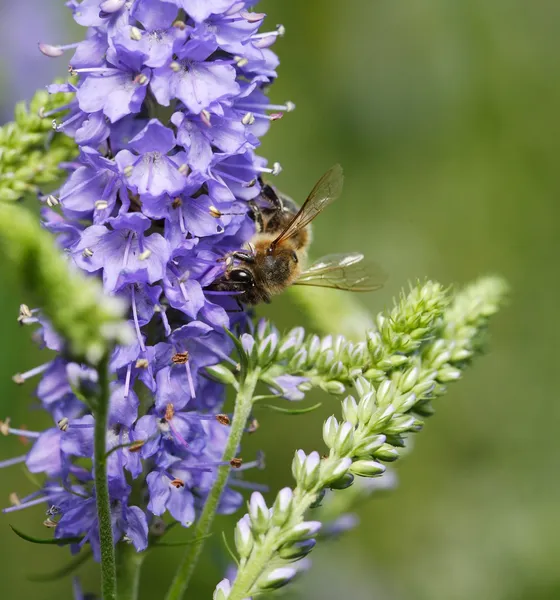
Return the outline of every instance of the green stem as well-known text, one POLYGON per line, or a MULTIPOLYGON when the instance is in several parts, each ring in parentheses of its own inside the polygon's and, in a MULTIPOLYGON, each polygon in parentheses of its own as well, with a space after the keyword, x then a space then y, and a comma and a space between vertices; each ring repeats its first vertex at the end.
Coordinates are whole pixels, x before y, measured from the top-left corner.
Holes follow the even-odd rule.
MULTIPOLYGON (((166 600, 181 600, 187 589, 191 578, 203 548, 205 539, 210 530, 224 489, 231 469, 230 464, 219 467, 216 479, 207 499, 202 513, 198 521, 193 534, 195 541, 185 554, 167 593, 166 600)), ((223 455, 222 460, 229 463, 237 451, 252 409, 254 392, 260 375, 260 369, 256 367, 255 371, 250 371, 238 390, 230 433, 223 455)))
POLYGON ((137 552, 131 544, 124 543, 120 543, 117 548, 117 567, 119 587, 118 600, 138 600, 139 594, 141 569, 146 553, 144 552, 137 552))
POLYGON ((100 392, 96 403, 94 440, 95 480, 96 498, 101 555, 102 594, 103 600, 117 600, 117 593, 116 568, 110 502, 106 468, 107 459, 106 454, 106 436, 109 408, 110 392, 109 359, 106 354, 99 364, 99 380, 100 392))

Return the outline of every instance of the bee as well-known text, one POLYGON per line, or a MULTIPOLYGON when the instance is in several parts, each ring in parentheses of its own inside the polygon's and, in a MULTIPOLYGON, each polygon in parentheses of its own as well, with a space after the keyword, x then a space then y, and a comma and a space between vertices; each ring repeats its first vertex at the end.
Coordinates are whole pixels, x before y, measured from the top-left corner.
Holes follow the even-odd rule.
POLYGON ((293 200, 278 192, 269 184, 262 184, 260 200, 267 205, 261 206, 255 202, 249 205, 256 227, 256 233, 244 249, 229 253, 225 258, 226 267, 224 273, 209 286, 209 290, 233 292, 238 303, 254 305, 262 302, 269 303, 272 297, 280 293, 290 285, 306 285, 352 291, 374 291, 383 285, 383 274, 375 274, 361 253, 335 254, 324 257, 306 269, 307 252, 311 239, 310 223, 329 205, 341 195, 344 174, 340 165, 335 165, 320 178, 299 210, 293 200))

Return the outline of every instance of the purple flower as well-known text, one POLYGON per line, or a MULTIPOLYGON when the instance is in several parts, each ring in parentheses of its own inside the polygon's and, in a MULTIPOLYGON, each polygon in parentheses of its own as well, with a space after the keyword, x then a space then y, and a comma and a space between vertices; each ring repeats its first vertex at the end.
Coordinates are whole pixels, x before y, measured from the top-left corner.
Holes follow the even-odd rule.
MULTIPOLYGON (((280 172, 279 164, 272 167, 254 153, 268 127, 293 105, 271 105, 264 91, 276 76, 277 59, 269 48, 281 32, 257 33, 265 15, 250 12, 250 0, 68 0, 76 22, 88 28, 83 41, 65 46, 39 44, 43 54, 53 57, 72 49, 71 72, 77 76, 71 83, 51 85, 48 90, 74 92, 76 96, 59 112, 46 115, 57 129, 72 137, 79 146, 79 157, 64 166, 69 176, 59 189, 43 199, 43 221, 78 268, 102 280, 106 293, 126 299, 137 338, 129 345, 115 348, 109 361, 112 378, 108 429, 106 437, 108 481, 115 541, 129 540, 139 552, 148 546, 148 527, 154 518, 166 512, 187 527, 199 516, 220 467, 229 432, 229 418, 220 412, 225 398, 224 387, 208 378, 205 368, 230 359, 232 344, 224 329, 245 321, 245 315, 226 311, 232 299, 214 294, 206 288, 223 272, 225 254, 241 248, 256 231, 246 203, 260 194, 259 174, 280 172)), ((41 433, 13 427, 8 420, 0 424, 1 433, 16 435, 32 442, 23 454, 0 462, 0 467, 25 463, 30 471, 47 476, 43 488, 5 508, 6 513, 48 503, 48 525, 55 528, 56 538, 83 537, 73 550, 89 544, 99 560, 99 543, 95 496, 93 453, 94 418, 87 400, 99 385, 96 371, 69 358, 64 344, 37 310, 22 309, 21 323, 39 326, 34 335, 40 345, 57 353, 50 361, 14 378, 19 384, 38 376, 37 396, 42 408, 50 414, 54 425, 41 433)), ((236 461, 218 508, 222 513, 235 512, 244 500, 238 489, 255 487, 238 473, 263 463, 236 461)), ((274 383, 289 397, 297 398, 301 380, 280 379, 274 383)))
POLYGON ((121 150, 115 158, 119 168, 126 178, 129 186, 135 193, 157 197, 167 194, 173 195, 179 193, 185 188, 187 181, 184 173, 185 167, 181 172, 182 164, 186 167, 186 163, 182 163, 182 153, 170 157, 166 155, 176 146, 175 137, 172 131, 164 126, 156 119, 152 119, 128 144, 137 154, 125 149, 121 150))
POLYGON ((160 234, 154 233, 149 236, 144 235, 151 225, 150 219, 138 213, 127 213, 106 221, 111 229, 103 225, 94 225, 84 230, 80 241, 73 248, 74 259, 80 268, 89 272, 95 272, 102 269, 105 289, 113 293, 117 288, 120 277, 136 275, 139 282, 154 283, 162 279, 165 271, 165 266, 169 258, 170 250, 166 241, 160 234))
POLYGON ((196 114, 220 101, 226 101, 239 93, 240 87, 236 80, 237 74, 235 68, 225 60, 209 60, 216 49, 215 45, 202 44, 196 40, 189 40, 178 53, 178 59, 168 65, 154 70, 151 84, 151 88, 158 102, 164 106, 168 106, 173 99, 179 99, 191 113, 196 114))

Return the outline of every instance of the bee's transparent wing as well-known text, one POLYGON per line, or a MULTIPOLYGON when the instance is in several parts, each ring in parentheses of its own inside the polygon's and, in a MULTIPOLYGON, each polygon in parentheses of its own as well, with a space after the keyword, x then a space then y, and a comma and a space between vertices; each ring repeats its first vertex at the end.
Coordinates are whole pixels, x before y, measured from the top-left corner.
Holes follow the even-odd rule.
POLYGON ((360 253, 352 253, 350 254, 334 254, 323 257, 302 273, 295 285, 306 285, 352 291, 361 292, 373 291, 381 288, 388 276, 377 264, 364 260, 364 255, 360 253))
POLYGON ((290 238, 297 234, 301 229, 305 227, 332 202, 339 197, 342 190, 343 182, 343 176, 342 167, 337 164, 324 174, 314 187, 303 205, 295 216, 280 235, 271 243, 272 248, 282 241, 290 238))

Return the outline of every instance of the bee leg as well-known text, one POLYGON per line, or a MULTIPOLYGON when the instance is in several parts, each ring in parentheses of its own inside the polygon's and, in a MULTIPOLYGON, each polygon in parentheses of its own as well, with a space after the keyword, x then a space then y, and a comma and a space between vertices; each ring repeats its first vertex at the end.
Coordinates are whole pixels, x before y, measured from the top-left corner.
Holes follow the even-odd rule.
POLYGON ((281 198, 273 187, 263 181, 262 177, 259 177, 259 182, 261 186, 261 196, 276 208, 277 210, 282 211, 284 210, 284 206, 283 202, 281 198))
POLYGON ((257 233, 260 233, 264 231, 264 222, 262 212, 261 210, 254 201, 249 201, 249 214, 251 218, 255 221, 256 229, 257 233))
POLYGON ((229 252, 229 257, 236 259, 243 262, 249 263, 253 263, 255 262, 255 258, 253 254, 249 252, 243 251, 234 251, 230 253, 229 252))

